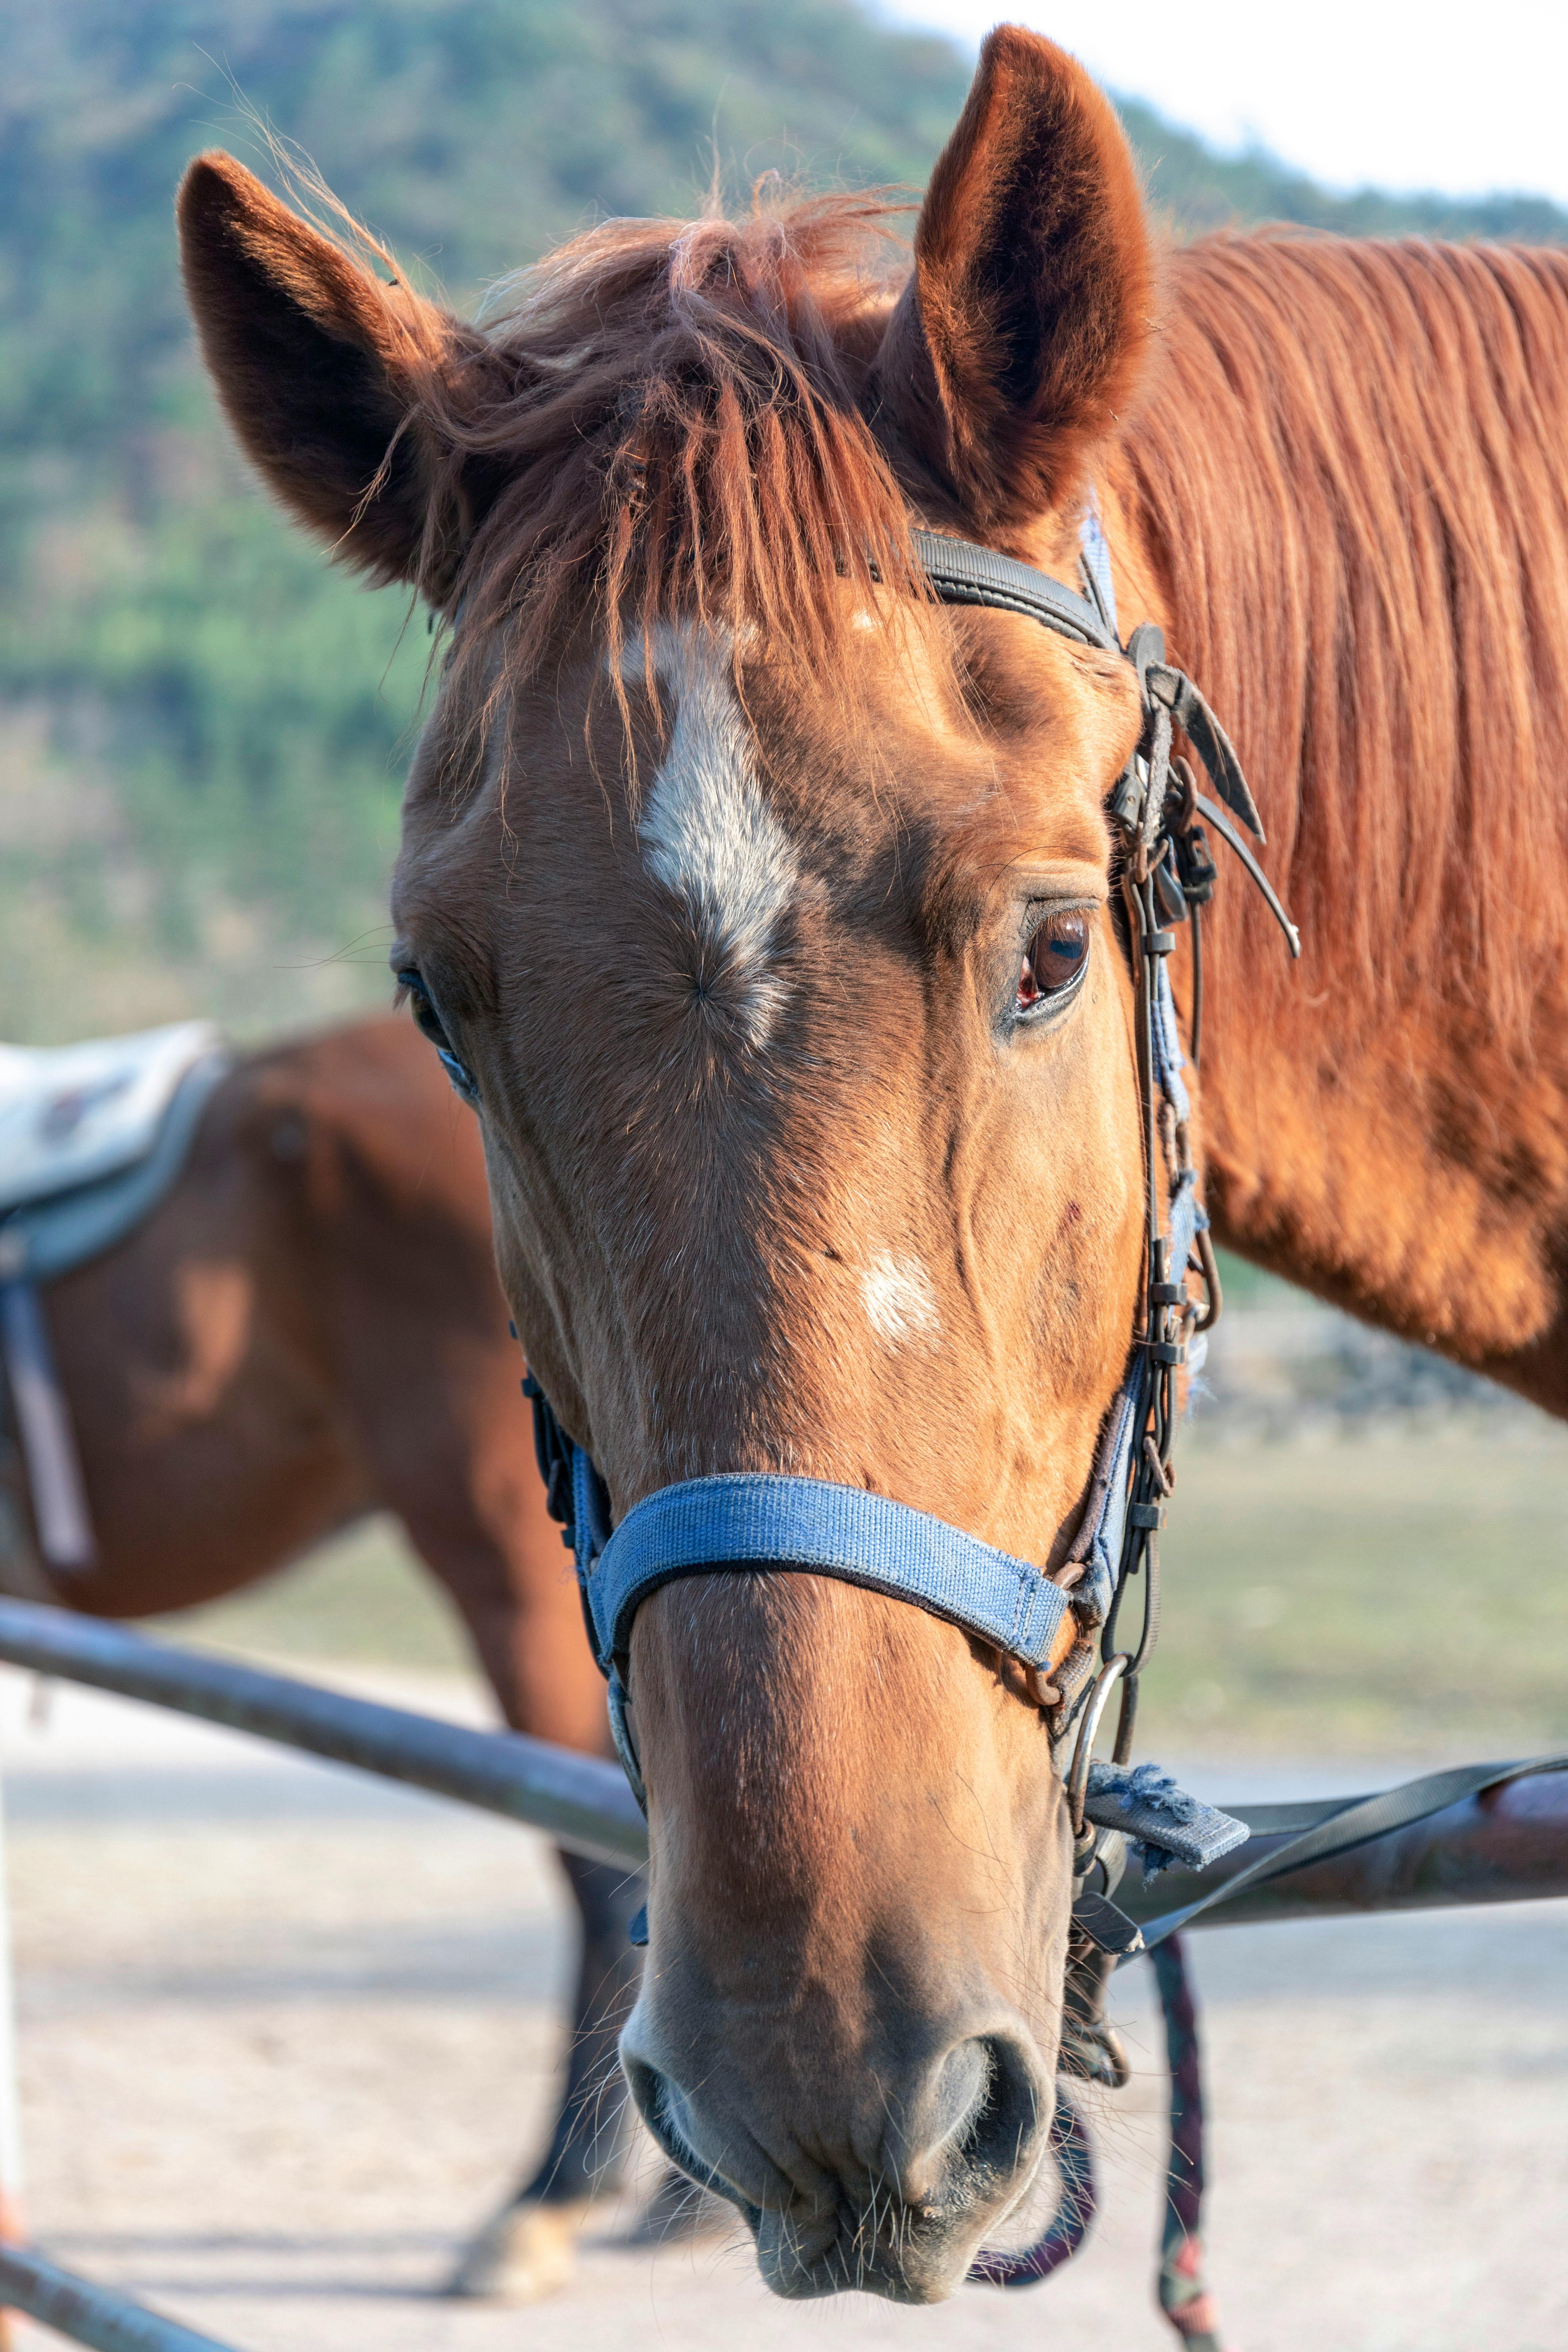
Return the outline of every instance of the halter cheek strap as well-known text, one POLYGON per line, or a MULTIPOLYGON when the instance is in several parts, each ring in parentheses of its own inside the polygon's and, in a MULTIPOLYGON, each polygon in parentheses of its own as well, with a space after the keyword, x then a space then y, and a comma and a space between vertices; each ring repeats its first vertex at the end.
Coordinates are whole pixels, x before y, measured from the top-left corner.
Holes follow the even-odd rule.
MULTIPOLYGON (((1173 723, 1182 725, 1226 804, 1261 840, 1261 827, 1232 746, 1192 682, 1165 664, 1161 633, 1147 625, 1121 646, 1106 543, 1092 509, 1082 527, 1083 595, 1010 557, 918 530, 911 541, 938 601, 1014 611, 1075 642, 1127 658, 1137 674, 1146 722, 1139 751, 1113 791, 1109 808, 1125 844, 1147 1161, 1148 1233, 1144 1328, 1108 1415, 1076 1544, 1070 1592, 1035 1564, 1018 1559, 941 1520, 887 1496, 811 1478, 735 1473, 685 1481, 648 1496, 612 1529, 606 1492, 590 1456, 563 1433, 537 1382, 529 1378, 541 1471, 574 1555, 591 1644, 607 1679, 617 1748, 640 1801, 641 1777, 625 1725, 625 1668, 637 1607, 673 1578, 753 1566, 825 1573, 925 1607, 1037 1669, 1050 1660, 1070 1608, 1081 1633, 1100 1629, 1106 1662, 1096 1683, 1089 1643, 1080 1639, 1054 1727, 1060 1738, 1087 1707, 1071 1780, 1083 1881, 1124 1832, 1156 1867, 1172 1859, 1200 1868, 1247 1837, 1245 1825, 1176 1791, 1154 1768, 1127 1769, 1137 1677, 1157 1626, 1157 1529, 1163 1524, 1178 1365, 1197 1366, 1201 1333, 1189 1354, 1184 1272, 1206 1221, 1184 1140, 1190 1110, 1167 960, 1175 941, 1163 919, 1194 917, 1213 879, 1195 812, 1239 851, 1239 838, 1223 812, 1176 783, 1170 755, 1173 723), (1093 1727, 1117 1679, 1123 1690, 1116 1765, 1089 1767, 1093 1727), (1140 1567, 1146 1569, 1142 1635, 1132 1651, 1112 1650, 1121 1601, 1140 1567)), ((1136 1948, 1137 1932, 1109 1903, 1088 1895, 1110 1919, 1096 1940, 1105 1951, 1136 1948)), ((1241 852, 1298 953, 1296 935, 1247 852, 1241 852)))

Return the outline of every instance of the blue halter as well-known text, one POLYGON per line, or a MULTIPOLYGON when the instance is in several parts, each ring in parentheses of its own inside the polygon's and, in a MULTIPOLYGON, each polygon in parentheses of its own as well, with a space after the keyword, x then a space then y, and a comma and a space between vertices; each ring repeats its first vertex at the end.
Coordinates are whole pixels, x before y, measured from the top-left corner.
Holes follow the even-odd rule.
MULTIPOLYGON (((1261 840, 1261 829, 1233 749, 1190 680, 1165 666, 1160 632, 1146 626, 1121 646, 1105 541, 1092 509, 1081 528, 1084 594, 995 552, 917 530, 912 542, 938 601, 1012 609, 1071 639, 1124 656, 1137 670, 1146 715, 1143 740, 1110 804, 1143 876, 1132 950, 1145 1021, 1139 1066, 1149 1148, 1149 1320, 1108 1414, 1067 1583, 910 1506, 860 1489, 794 1475, 731 1473, 685 1481, 648 1495, 612 1529, 605 1487, 588 1454, 563 1432, 531 1377, 542 1469, 574 1555, 594 1653, 608 1681, 617 1749, 640 1799, 641 1777, 624 1723, 626 1665, 636 1610, 652 1591, 675 1578, 755 1566, 824 1573, 911 1601, 964 1628, 1035 1670, 1049 1661, 1069 1609, 1080 1633, 1070 1660, 1055 1671, 1058 1739, 1087 1705, 1096 1721, 1110 1679, 1125 1676, 1118 1759, 1127 1754, 1137 1676, 1154 1631, 1152 1538, 1164 1516, 1145 1438, 1156 1426, 1168 1451, 1176 1365, 1201 1361, 1202 1336, 1186 1349, 1184 1271, 1207 1223, 1184 1143, 1190 1108, 1167 963, 1174 935, 1160 924, 1160 909, 1178 920, 1205 898, 1214 873, 1193 822, 1193 805, 1245 860, 1298 951, 1288 920, 1225 814, 1188 786, 1187 829, 1180 841, 1167 826, 1172 723, 1182 725, 1227 806, 1261 840), (1121 1595, 1146 1553, 1150 1561, 1143 1635, 1134 1654, 1110 1654, 1121 1595), (1172 1119, 1184 1147, 1166 1163, 1163 1223, 1154 1156, 1172 1119), (1096 1684, 1089 1634, 1103 1628, 1107 1664, 1096 1684)), ((1243 1825, 1176 1792, 1157 1772, 1087 1766, 1093 1726, 1085 1716, 1074 1817, 1142 1837, 1145 1853, 1202 1866, 1246 1837, 1243 1825)), ((1213 1310, 1218 1310, 1212 1255, 1205 1255, 1213 1310)))
POLYGON ((718 1567, 772 1566, 823 1572, 919 1603, 966 1627, 1032 1666, 1046 1664, 1068 1606, 1068 1595, 1042 1571, 921 1511, 880 1495, 807 1477, 725 1473, 685 1482, 647 1496, 605 1540, 596 1555, 576 1550, 602 1664, 626 1655, 636 1609, 648 1593, 671 1578, 718 1567))

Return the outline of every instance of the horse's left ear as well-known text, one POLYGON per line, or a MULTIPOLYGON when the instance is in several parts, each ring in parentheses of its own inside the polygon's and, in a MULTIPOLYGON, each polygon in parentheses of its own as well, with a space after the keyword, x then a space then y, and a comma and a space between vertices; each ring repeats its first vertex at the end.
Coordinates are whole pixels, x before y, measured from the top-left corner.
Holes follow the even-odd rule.
POLYGON ((896 307, 875 369, 876 424, 900 471, 927 476, 982 527, 1020 522, 1060 508, 1080 490, 1095 448, 1135 394, 1152 333, 1152 267, 1141 189, 1131 152, 1112 108, 1083 68, 1056 46, 1015 26, 1001 26, 987 37, 963 114, 934 171, 916 230, 914 272, 896 307))

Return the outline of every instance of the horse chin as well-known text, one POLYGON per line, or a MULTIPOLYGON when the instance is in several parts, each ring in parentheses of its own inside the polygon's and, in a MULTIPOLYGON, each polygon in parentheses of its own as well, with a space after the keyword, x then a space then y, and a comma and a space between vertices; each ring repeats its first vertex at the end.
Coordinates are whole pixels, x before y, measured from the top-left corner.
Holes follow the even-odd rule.
POLYGON ((834 2239, 825 2252, 815 2251, 786 2215, 761 2215, 754 2231, 759 2268, 766 2286, 781 2299, 805 2301, 852 2291, 875 2295, 901 2305, 927 2305, 943 2301, 963 2283, 975 2252, 972 2230, 957 2244, 909 2242, 900 2247, 844 2242, 835 2225, 834 2239))
POLYGON ((874 2294, 899 2305, 923 2305, 944 2301, 963 2284, 981 2249, 999 2240, 1026 2244, 1040 2235, 1058 2200, 1055 2174, 1043 2146, 1000 2216, 995 2211, 982 2179, 949 2181, 941 2206, 909 2206, 892 2193, 868 2212, 851 2212, 838 2198, 825 2197, 820 2211, 758 2205, 698 2151, 699 2128, 677 2087, 622 2046, 623 2065, 649 2133, 668 2160, 692 2182, 734 2206, 753 2239, 761 2275, 771 2292, 784 2300, 806 2301, 850 2292, 874 2294))
POLYGON ((981 2221, 974 2202, 961 2198, 944 2212, 902 2209, 892 2200, 885 2216, 847 2223, 837 2213, 825 2214, 820 2230, 786 2214, 746 2209, 763 2283, 783 2300, 809 2300, 848 2291, 874 2294, 899 2305, 923 2305, 945 2301, 964 2283, 980 2251, 1002 2240, 1026 2245, 1041 2236, 1058 2200, 1051 2167, 1041 2158, 1000 2221, 994 2214, 981 2221))

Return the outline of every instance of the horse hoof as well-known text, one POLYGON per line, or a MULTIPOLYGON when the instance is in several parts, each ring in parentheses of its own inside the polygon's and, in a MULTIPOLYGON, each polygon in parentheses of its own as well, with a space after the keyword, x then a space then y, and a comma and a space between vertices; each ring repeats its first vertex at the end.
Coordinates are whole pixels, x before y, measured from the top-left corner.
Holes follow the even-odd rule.
POLYGON ((587 2201, 550 2203, 530 2200, 508 2204, 487 2223, 464 2251, 444 2291, 450 2296, 521 2305, 544 2298, 568 2285, 575 2270, 575 2242, 589 2209, 587 2201))

